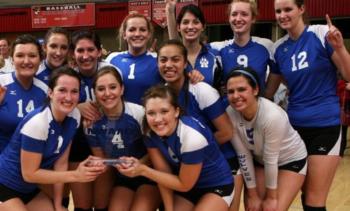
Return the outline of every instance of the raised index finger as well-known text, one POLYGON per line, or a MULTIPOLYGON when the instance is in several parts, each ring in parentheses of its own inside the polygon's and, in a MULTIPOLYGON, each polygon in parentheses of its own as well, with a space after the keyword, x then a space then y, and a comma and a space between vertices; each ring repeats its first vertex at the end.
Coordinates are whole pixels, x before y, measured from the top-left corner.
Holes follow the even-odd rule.
POLYGON ((329 28, 333 25, 331 20, 328 14, 326 14, 326 21, 329 28))

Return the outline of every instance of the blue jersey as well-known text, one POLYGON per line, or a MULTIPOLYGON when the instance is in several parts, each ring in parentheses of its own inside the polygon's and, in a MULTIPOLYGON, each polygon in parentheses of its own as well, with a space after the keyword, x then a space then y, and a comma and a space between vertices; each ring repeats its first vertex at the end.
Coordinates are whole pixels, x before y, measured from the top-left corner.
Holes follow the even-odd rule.
MULTIPOLYGON (((206 83, 200 82, 196 84, 188 84, 188 90, 186 85, 181 89, 178 97, 179 103, 184 110, 185 110, 186 114, 191 116, 210 127, 215 132, 215 128, 211 122, 218 117, 226 112, 225 107, 220 97, 218 92, 212 87, 206 83)), ((220 146, 220 147, 226 158, 230 158, 235 156, 235 154, 232 145, 228 142, 220 146)))
POLYGON ((216 77, 219 77, 222 70, 219 61, 219 52, 213 49, 206 46, 202 46, 202 48, 196 59, 194 67, 190 64, 188 64, 186 68, 186 72, 189 72, 194 69, 198 70, 204 77, 204 81, 212 86, 216 86, 215 82, 220 79, 216 77))
POLYGON ((47 95, 47 86, 41 81, 35 78, 34 77, 32 86, 28 89, 24 89, 18 81, 15 76, 15 72, 0 75, 0 85, 8 88, 7 89, 3 102, 0 105, 0 153, 9 141, 17 126, 20 121, 30 112, 43 104, 47 95))
POLYGON ((91 147, 98 147, 102 149, 108 158, 117 158, 123 156, 131 156, 139 158, 143 157, 146 153, 146 149, 143 142, 141 126, 144 115, 144 110, 142 106, 132 103, 124 102, 124 110, 122 114, 119 118, 115 120, 109 119, 105 116, 102 117, 102 119, 94 123, 91 128, 86 129, 85 132, 86 136, 91 147))
POLYGON ((269 67, 272 71, 276 69, 271 53, 271 49, 273 45, 272 41, 264 38, 252 37, 246 45, 242 47, 238 45, 232 40, 221 42, 212 43, 211 47, 219 51, 222 62, 222 66, 224 73, 224 78, 228 75, 232 69, 239 66, 248 67, 248 66, 252 68, 257 72, 259 77, 260 89, 265 90, 266 73, 269 67))
POLYGON ((37 72, 36 71, 36 75, 35 77, 42 81, 46 84, 48 85, 50 78, 50 77, 52 70, 48 65, 46 61, 42 61, 37 72))
POLYGON ((126 52, 118 52, 112 53, 107 57, 106 61, 109 62, 120 69, 123 75, 124 91, 124 98, 126 101, 138 104, 142 104, 141 100, 143 96, 144 92, 152 86, 161 83, 162 79, 158 71, 157 61, 155 53, 147 52, 141 55, 137 56, 132 56, 129 52, 125 51, 126 52))
POLYGON ((329 29, 327 25, 315 25, 311 26, 307 26, 303 32, 297 40, 293 40, 287 35, 276 42, 274 46, 274 57, 278 66, 279 73, 283 75, 286 81, 289 92, 289 96, 288 113, 291 124, 296 126, 305 127, 318 127, 331 126, 340 124, 340 111, 339 100, 336 94, 336 82, 337 84, 336 68, 331 59, 333 50, 326 40, 326 35, 329 29))
POLYGON ((7 187, 22 193, 28 193, 34 191, 37 186, 38 185, 25 182, 22 176, 21 169, 21 158, 20 156, 21 150, 41 154, 42 158, 40 168, 45 169, 51 169, 56 161, 65 151, 71 142, 73 136, 80 122, 80 112, 75 108, 65 119, 62 123, 59 123, 54 120, 51 110, 49 106, 45 106, 39 108, 28 114, 18 126, 10 142, 3 152, 0 156, 0 167, 1 171, 0 178, 0 183, 7 187))
POLYGON ((152 131, 145 143, 148 148, 158 148, 168 163, 177 174, 179 172, 181 163, 188 164, 197 164, 202 163, 202 168, 198 180, 193 188, 204 188, 232 184, 233 182, 232 176, 229 165, 219 150, 214 137, 210 129, 201 124, 196 120, 187 116, 183 116, 179 118, 179 122, 176 129, 173 134, 166 138, 157 136, 152 131))

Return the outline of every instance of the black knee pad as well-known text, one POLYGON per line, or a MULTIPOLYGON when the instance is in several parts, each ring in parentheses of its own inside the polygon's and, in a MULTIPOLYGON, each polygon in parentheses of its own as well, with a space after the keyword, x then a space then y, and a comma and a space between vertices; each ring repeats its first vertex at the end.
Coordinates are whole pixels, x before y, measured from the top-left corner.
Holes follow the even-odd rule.
POLYGON ((304 211, 326 211, 326 207, 315 207, 309 206, 305 204, 304 206, 303 204, 304 211))
POLYGON ((108 208, 104 208, 100 209, 95 208, 94 211, 108 211, 108 208))
POLYGON ((87 209, 79 208, 74 208, 74 211, 93 211, 93 209, 91 208, 87 209))
POLYGON ((62 203, 61 203, 63 207, 68 208, 70 199, 69 197, 65 197, 62 199, 62 203))

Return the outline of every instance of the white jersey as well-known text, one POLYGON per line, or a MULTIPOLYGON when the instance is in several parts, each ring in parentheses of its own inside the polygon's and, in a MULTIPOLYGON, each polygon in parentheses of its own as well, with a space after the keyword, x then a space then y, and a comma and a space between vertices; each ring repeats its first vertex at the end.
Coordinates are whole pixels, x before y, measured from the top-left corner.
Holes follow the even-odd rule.
POLYGON ((250 121, 245 120, 241 114, 230 106, 227 108, 227 112, 235 129, 234 137, 231 141, 238 155, 242 172, 244 176, 245 181, 248 188, 256 187, 253 160, 253 156, 255 161, 264 165, 265 175, 265 187, 273 189, 277 188, 278 167, 294 161, 297 161, 305 158, 307 154, 306 148, 303 141, 297 132, 293 128, 290 123, 287 115, 285 111, 277 105, 265 98, 259 97, 258 102, 258 108, 255 117, 250 121))

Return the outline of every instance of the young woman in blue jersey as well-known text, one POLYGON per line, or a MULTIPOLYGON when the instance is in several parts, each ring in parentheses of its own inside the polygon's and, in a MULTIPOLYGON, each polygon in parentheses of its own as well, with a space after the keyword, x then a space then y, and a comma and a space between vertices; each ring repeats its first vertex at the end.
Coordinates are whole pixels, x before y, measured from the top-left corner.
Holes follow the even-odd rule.
POLYGON ((153 27, 151 22, 144 16, 140 14, 129 14, 124 19, 120 27, 119 34, 119 38, 127 44, 127 51, 111 53, 105 60, 117 67, 122 71, 125 88, 124 97, 126 101, 141 104, 141 99, 145 91, 153 85, 160 83, 161 79, 158 72, 156 54, 147 50, 149 41, 152 39, 153 33, 153 27))
POLYGON ((42 105, 46 97, 47 87, 44 83, 34 77, 39 67, 42 56, 42 52, 41 47, 33 36, 26 34, 17 37, 12 46, 12 55, 15 71, 7 74, 0 75, 0 101, 0 153, 8 143, 18 124, 29 112, 42 105))
POLYGON ((53 70, 63 65, 67 62, 67 59, 69 47, 69 35, 68 31, 62 28, 58 27, 53 27, 48 30, 45 36, 43 48, 45 55, 45 60, 41 64, 37 73, 36 72, 36 77, 41 80, 47 84, 49 80, 49 77, 52 71, 53 70))
POLYGON ((166 10, 168 27, 169 39, 179 39, 178 32, 181 34, 182 41, 188 52, 187 61, 188 59, 188 66, 186 67, 186 71, 196 69, 201 72, 204 77, 204 82, 206 82, 219 90, 222 70, 220 65, 217 51, 212 49, 205 45, 201 41, 201 36, 204 30, 206 25, 204 16, 202 12, 199 7, 191 4, 183 7, 179 13, 175 21, 175 16, 176 0, 167 0, 166 10))
MULTIPOLYGON (((86 129, 86 134, 94 155, 99 157, 108 158, 118 158, 122 156, 132 156, 147 161, 146 157, 147 153, 143 142, 142 129, 142 120, 144 116, 144 108, 140 105, 128 102, 122 100, 124 89, 123 82, 120 74, 117 69, 111 66, 107 66, 100 69, 94 80, 93 85, 96 100, 100 107, 103 114, 101 120, 97 121, 91 127, 86 129)), ((156 185, 144 177, 132 178, 125 177, 119 173, 113 168, 110 173, 114 175, 113 180, 113 184, 108 187, 98 187, 99 189, 104 188, 108 192, 113 188, 110 198, 109 206, 109 210, 143 210, 148 211, 156 210, 160 203, 160 197, 158 189, 156 185)))
MULTIPOLYGON (((145 91, 152 86, 161 82, 162 81, 158 71, 156 53, 148 51, 148 45, 153 35, 153 27, 151 22, 146 17, 141 14, 130 14, 124 18, 119 31, 119 37, 127 44, 127 51, 111 53, 105 60, 117 67, 122 71, 125 88, 124 96, 127 101, 139 104, 141 104, 141 99, 145 91)), ((197 71, 191 71, 189 75, 193 83, 203 80, 203 76, 197 71)))
POLYGON ((259 96, 259 79, 257 73, 250 68, 243 67, 232 70, 227 79, 227 93, 230 106, 226 109, 235 128, 234 139, 231 141, 235 148, 239 158, 242 173, 244 177, 246 186, 245 203, 246 210, 288 210, 293 200, 301 188, 304 181, 307 168, 307 154, 305 144, 297 132, 293 128, 289 122, 287 114, 282 108, 270 101, 259 96))
MULTIPOLYGON (((256 2, 248 0, 233 0, 229 7, 229 22, 234 35, 232 39, 221 42, 215 42, 210 44, 212 48, 220 51, 221 59, 225 77, 230 71, 230 70, 238 66, 249 67, 247 66, 254 68, 258 74, 260 79, 261 89, 263 92, 265 88, 265 82, 267 75, 267 69, 274 70, 275 66, 271 54, 271 50, 273 43, 268 39, 252 36, 251 35, 251 30, 258 14, 256 2)), ((276 78, 275 74, 270 74, 269 77, 276 78)))
MULTIPOLYGON (((100 68, 109 64, 100 60, 102 54, 101 51, 101 42, 99 37, 95 32, 87 30, 80 30, 72 33, 71 48, 76 65, 76 69, 79 73, 81 80, 79 105, 77 106, 81 113, 83 118, 87 121, 93 122, 98 120, 101 116, 96 104, 92 84, 93 79, 99 68, 100 68)), ((92 210, 92 208, 104 210, 108 205, 108 196, 102 194, 105 192, 98 193, 99 189, 93 187, 98 187, 100 182, 103 186, 105 175, 101 175, 97 180, 91 183, 72 183, 70 186, 76 211, 83 210, 92 210)), ((91 154, 90 148, 81 125, 74 139, 69 159, 71 169, 75 169, 79 164, 83 160, 91 154)))
POLYGON ((144 98, 145 112, 145 131, 148 137, 145 143, 148 149, 148 153, 155 169, 152 169, 135 158, 123 158, 134 163, 117 165, 118 170, 122 173, 128 176, 133 177, 142 175, 158 183, 166 210, 227 210, 232 200, 233 194, 233 181, 229 167, 225 159, 217 146, 216 141, 210 129, 191 117, 182 115, 177 100, 176 92, 170 86, 158 85, 146 91, 144 98))
POLYGON ((181 42, 177 40, 169 40, 160 47, 158 53, 158 65, 160 74, 169 87, 170 86, 175 89, 178 95, 179 104, 185 109, 186 114, 194 117, 211 128, 214 133, 216 139, 220 145, 220 148, 228 161, 232 165, 232 170, 236 172, 239 166, 234 153, 232 146, 228 141, 232 138, 232 126, 227 115, 219 94, 215 89, 206 83, 202 82, 199 82, 195 84, 190 84, 186 73, 185 72, 185 68, 187 64, 187 50, 181 42), (236 163, 236 167, 232 164, 236 163))
MULTIPOLYGON (((326 210, 326 201, 328 193, 343 151, 341 148, 341 130, 340 119, 339 100, 336 95, 337 71, 338 69, 346 80, 350 80, 350 56, 344 45, 342 36, 338 29, 332 25, 330 20, 327 15, 328 25, 306 25, 303 19, 305 8, 303 0, 275 0, 275 13, 276 19, 280 27, 288 33, 274 44, 274 58, 278 67, 278 72, 286 81, 287 86, 289 90, 289 98, 288 113, 290 121, 294 128, 298 131, 305 143, 309 154, 308 161, 308 169, 302 195, 304 210, 326 210)), ((276 81, 269 81, 271 89, 268 93, 274 93, 277 87, 276 81)))
POLYGON ((63 67, 53 72, 49 83, 48 100, 48 104, 36 109, 25 117, 18 126, 9 144, 0 156, 0 166, 1 170, 0 179, 0 210, 24 210, 45 210, 49 211, 58 210, 67 210, 61 206, 63 187, 63 183, 70 182, 88 182, 93 180, 100 174, 105 171, 105 166, 101 165, 87 166, 88 159, 81 163, 78 168, 72 171, 68 171, 68 156, 72 139, 80 123, 80 114, 76 107, 79 97, 79 92, 80 80, 78 74, 73 70, 67 67, 63 67), (37 184, 54 184, 54 197, 52 199, 38 189, 37 184))

